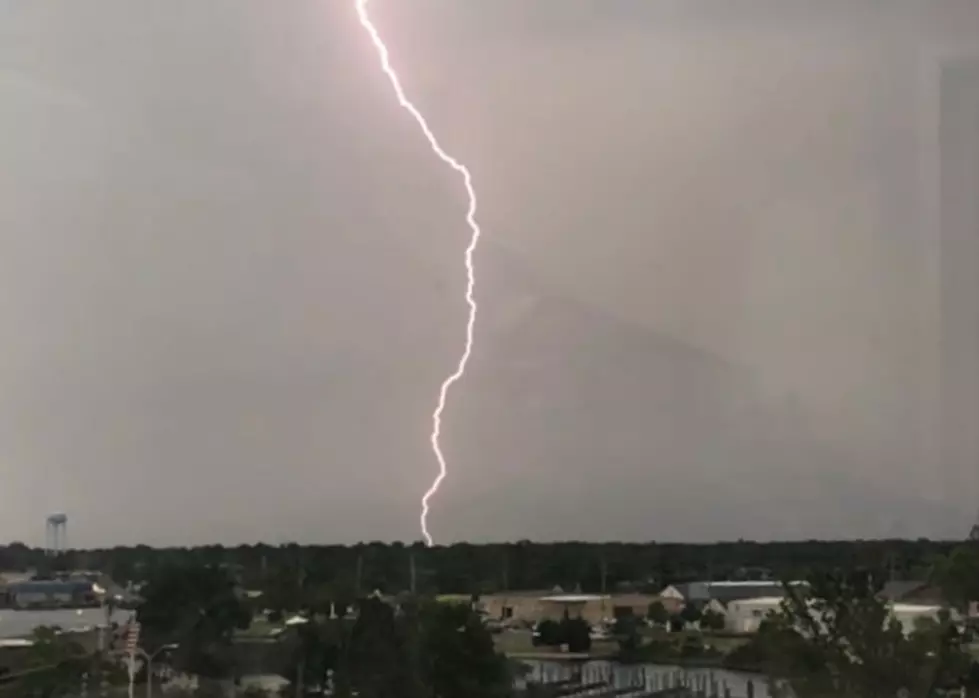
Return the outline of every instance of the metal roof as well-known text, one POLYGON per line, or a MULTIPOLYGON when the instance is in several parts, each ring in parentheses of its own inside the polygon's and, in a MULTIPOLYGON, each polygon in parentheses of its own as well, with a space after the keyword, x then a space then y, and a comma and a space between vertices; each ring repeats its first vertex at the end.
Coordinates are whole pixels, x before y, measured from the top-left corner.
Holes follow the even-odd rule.
POLYGON ((559 595, 546 596, 540 598, 540 602, 567 603, 585 603, 591 601, 599 601, 609 599, 609 596, 585 594, 561 594, 559 595))
POLYGON ((70 593, 92 591, 92 583, 88 581, 78 580, 33 580, 31 581, 19 582, 8 585, 7 589, 14 594, 21 593, 70 593))
POLYGON ((782 604, 786 599, 782 596, 755 597, 735 600, 732 602, 737 604, 741 607, 762 606, 767 606, 772 605, 777 606, 782 604))
MULTIPOLYGON (((755 598, 768 598, 784 596, 784 587, 781 582, 763 581, 728 581, 708 582, 700 581, 673 585, 686 601, 696 603, 714 600, 724 603, 731 601, 755 598)), ((791 582, 791 586, 802 586, 805 582, 791 582)))
POLYGON ((900 601, 905 597, 927 586, 927 582, 921 581, 889 581, 885 583, 879 595, 887 600, 894 601, 900 601))

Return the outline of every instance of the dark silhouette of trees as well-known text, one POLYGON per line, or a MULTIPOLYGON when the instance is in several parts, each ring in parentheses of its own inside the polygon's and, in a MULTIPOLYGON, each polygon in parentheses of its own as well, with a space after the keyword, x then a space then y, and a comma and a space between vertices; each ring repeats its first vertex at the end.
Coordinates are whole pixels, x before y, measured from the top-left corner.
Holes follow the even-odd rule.
POLYGON ((369 596, 357 602, 356 620, 315 617, 295 627, 297 650, 293 658, 294 665, 282 672, 292 680, 303 682, 303 691, 318 686, 321 692, 327 689, 328 677, 332 677, 334 695, 345 698, 356 695, 365 698, 504 698, 509 695, 511 679, 505 658, 495 650, 492 638, 479 616, 468 605, 440 603, 430 600, 406 598, 397 604, 369 596))
MULTIPOLYGON (((509 695, 511 684, 505 657, 495 651, 492 637, 477 614, 468 605, 439 603, 428 601, 418 609, 420 657, 423 668, 423 681, 430 691, 429 695, 441 698, 500 698, 509 695)), ((412 614, 406 614, 406 621, 412 622, 412 614)))
POLYGON ((867 571, 820 574, 811 580, 811 591, 805 595, 797 590, 790 590, 783 613, 775 614, 757 635, 757 646, 770 674, 787 682, 796 698, 821 698, 830 695, 846 698, 881 698, 907 691, 910 696, 924 698, 933 694, 936 688, 956 687, 970 668, 970 659, 954 626, 946 614, 940 621, 921 623, 908 634, 891 614, 887 604, 879 595, 880 583, 867 571))
POLYGON ((667 624, 669 620, 669 614, 665 606, 662 602, 657 600, 650 604, 647 613, 647 619, 658 626, 663 626, 667 624))
POLYGON ((25 665, 25 678, 19 687, 25 694, 42 698, 59 695, 77 686, 81 676, 89 667, 90 663, 84 648, 72 640, 70 636, 60 633, 58 628, 41 626, 35 629, 31 638, 33 644, 27 655, 25 665))
POLYGON ((700 625, 702 629, 716 631, 724 630, 725 624, 725 619, 722 614, 711 609, 705 610, 700 619, 700 625))
POLYGON ((942 590, 944 597, 954 606, 961 611, 966 611, 970 602, 979 601, 979 543, 971 542, 957 547, 946 557, 935 562, 932 579, 942 590))
POLYGON ((177 646, 172 655, 172 661, 178 669, 209 678, 228 679, 233 668, 232 636, 235 630, 248 628, 252 616, 228 570, 215 566, 186 564, 157 567, 141 591, 144 600, 136 615, 142 627, 141 646, 151 653, 171 643, 177 646))
MULTIPOLYGON (((706 579, 753 577, 770 573, 774 578, 803 579, 814 573, 865 566, 901 579, 926 578, 940 560, 960 544, 952 542, 885 540, 877 541, 812 541, 765 543, 746 541, 709 544, 629 543, 532 543, 527 541, 505 544, 481 545, 462 544, 430 548, 419 545, 369 543, 347 546, 252 545, 157 549, 142 546, 67 552, 58 564, 67 569, 90 567, 105 571, 121 583, 146 581, 161 567, 193 564, 225 567, 247 589, 263 589, 283 608, 299 603, 298 590, 326 587, 351 599, 378 589, 389 594, 411 588, 411 558, 415 564, 415 588, 418 593, 488 593, 505 589, 579 589, 589 593, 615 589, 639 589, 656 592, 668 584, 706 579)), ((0 561, 6 569, 44 569, 44 552, 17 543, 0 549, 0 561)))
POLYGON ((538 623, 536 627, 534 639, 534 644, 550 647, 557 647, 564 643, 564 638, 561 625, 556 621, 550 619, 546 619, 538 623))
POLYGON ((636 651, 641 646, 640 631, 640 622, 638 618, 630 614, 619 617, 615 622, 612 633, 619 645, 620 652, 627 655, 636 651))
POLYGON ((590 626, 585 620, 578 618, 570 618, 566 615, 560 622, 549 619, 544 620, 537 624, 534 645, 557 648, 563 646, 567 646, 568 651, 578 653, 587 651, 591 648, 590 626))
POLYGON ((591 646, 590 626, 586 621, 580 618, 566 618, 561 621, 561 633, 563 640, 563 644, 566 644, 569 652, 576 653, 584 653, 589 651, 591 646))
POLYGON ((700 621, 703 615, 701 609, 695 604, 691 603, 684 606, 679 615, 680 618, 686 626, 700 621))
MULTIPOLYGON (((914 694, 950 682, 970 668, 961 651, 962 640, 948 618, 905 634, 889 621, 876 578, 931 580, 960 609, 979 597, 979 545, 920 540, 770 543, 738 542, 703 545, 666 544, 578 543, 426 546, 374 543, 345 546, 258 545, 155 549, 144 546, 68 552, 58 564, 71 569, 80 561, 108 572, 120 582, 137 582, 146 601, 137 612, 143 627, 143 645, 149 652, 171 643, 179 645, 172 658, 176 668, 225 680, 232 675, 231 637, 255 613, 269 608, 279 620, 300 612, 309 622, 289 628, 290 644, 283 643, 283 674, 307 687, 325 687, 332 676, 339 696, 418 698, 496 698, 507 693, 506 663, 493 650, 490 634, 469 604, 445 605, 429 600, 437 593, 477 594, 510 589, 604 591, 611 589, 658 590, 669 584, 706 579, 772 576, 784 579, 813 579, 817 602, 791 597, 786 613, 763 624, 763 630, 731 658, 743 667, 758 666, 790 681, 799 698, 840 690, 838 695, 871 696, 877 683, 892 693, 903 686, 914 694), (246 601, 245 590, 262 592, 257 601, 246 601), (370 597, 375 589, 383 593, 385 600, 370 597), (355 608, 357 614, 344 618, 347 608, 355 608), (820 620, 812 625, 812 609, 820 620)), ((540 643, 585 652, 591 643, 587 622, 566 619, 539 625, 540 643)), ((16 543, 0 550, 0 560, 12 569, 43 569, 43 552, 16 543)), ((684 624, 699 620, 705 629, 716 627, 717 618, 690 605, 681 614, 684 624)), ((662 602, 649 607, 646 617, 660 625, 673 621, 662 602)), ((636 638, 624 618, 614 631, 624 651, 636 638)), ((690 641, 681 654, 703 652, 690 641)))

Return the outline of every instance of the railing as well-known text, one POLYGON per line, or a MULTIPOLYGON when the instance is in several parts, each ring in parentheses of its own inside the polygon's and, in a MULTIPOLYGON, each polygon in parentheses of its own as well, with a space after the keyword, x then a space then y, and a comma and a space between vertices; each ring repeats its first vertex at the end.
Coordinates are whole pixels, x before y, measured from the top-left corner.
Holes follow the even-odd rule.
MULTIPOLYGON (((732 692, 725 680, 715 678, 712 673, 689 673, 682 670, 666 671, 648 671, 642 666, 625 676, 621 672, 614 672, 608 667, 582 667, 574 669, 568 668, 563 673, 546 672, 535 680, 527 680, 521 692, 527 698, 732 698, 732 692)), ((749 680, 747 684, 747 698, 754 698, 754 684, 749 680)))

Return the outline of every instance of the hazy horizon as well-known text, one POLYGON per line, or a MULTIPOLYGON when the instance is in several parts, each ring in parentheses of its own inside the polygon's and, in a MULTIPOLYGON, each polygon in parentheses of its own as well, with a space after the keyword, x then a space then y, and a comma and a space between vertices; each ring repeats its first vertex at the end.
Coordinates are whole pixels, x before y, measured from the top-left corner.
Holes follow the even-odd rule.
MULTIPOLYGON (((450 472, 429 519, 437 542, 552 539, 692 541, 833 538, 964 538, 979 509, 979 320, 971 306, 979 285, 979 212, 979 121, 979 5, 969 0, 751 0, 734 9, 717 0, 692 5, 671 0, 497 0, 461 5, 450 0, 370 1, 408 91, 451 152, 473 169, 484 236, 476 255, 479 316, 470 372, 451 394, 443 431, 450 472)), ((136 4, 123 0, 0 0, 0 322, 0 459, 7 474, 0 503, 1 537, 41 546, 47 513, 67 513, 69 546, 418 539, 419 498, 437 472, 427 439, 438 387, 462 351, 466 200, 459 179, 430 153, 412 121, 398 107, 349 0, 302 0, 276 7, 256 0, 136 4)))

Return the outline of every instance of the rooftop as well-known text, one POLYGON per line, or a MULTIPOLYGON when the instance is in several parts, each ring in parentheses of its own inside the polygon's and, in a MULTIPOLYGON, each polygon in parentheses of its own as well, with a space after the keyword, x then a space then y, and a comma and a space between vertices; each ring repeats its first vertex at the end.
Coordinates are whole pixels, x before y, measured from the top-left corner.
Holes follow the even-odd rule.
MULTIPOLYGON (((781 582, 769 580, 762 580, 758 581, 716 581, 706 582, 710 587, 731 588, 764 588, 774 586, 782 586, 781 582)), ((805 582, 800 581, 788 582, 793 586, 803 585, 805 582)))
POLYGON ((11 583, 7 585, 9 590, 15 593, 22 592, 32 592, 39 593, 43 592, 70 591, 90 591, 93 587, 92 581, 81 579, 71 579, 69 580, 31 580, 11 583))
POLYGON ((542 590, 519 590, 503 591, 480 595, 483 600, 492 598, 503 599, 515 599, 522 598, 539 599, 543 596, 552 595, 556 592, 550 589, 542 590))
MULTIPOLYGON (((750 598, 775 597, 784 595, 784 586, 782 582, 768 581, 699 581, 672 585, 688 602, 707 602, 711 600, 716 600, 723 603, 750 598)), ((790 586, 804 586, 806 582, 795 581, 789 582, 790 586)))
POLYGON ((942 609, 942 607, 937 605, 923 604, 899 603, 890 604, 890 608, 893 612, 908 613, 934 613, 942 609))
POLYGON ((736 603, 740 606, 760 606, 781 605, 783 601, 785 601, 784 597, 771 596, 769 597, 756 597, 736 600, 731 603, 736 603))

